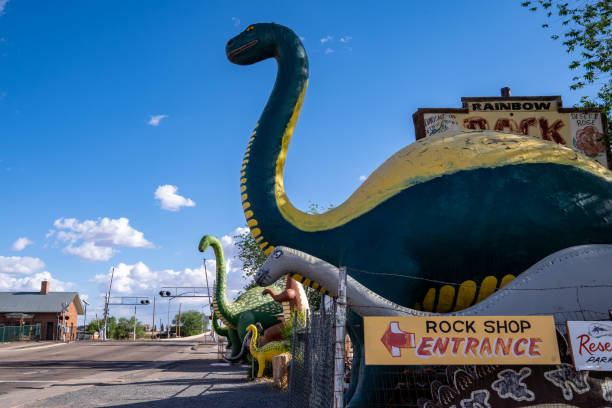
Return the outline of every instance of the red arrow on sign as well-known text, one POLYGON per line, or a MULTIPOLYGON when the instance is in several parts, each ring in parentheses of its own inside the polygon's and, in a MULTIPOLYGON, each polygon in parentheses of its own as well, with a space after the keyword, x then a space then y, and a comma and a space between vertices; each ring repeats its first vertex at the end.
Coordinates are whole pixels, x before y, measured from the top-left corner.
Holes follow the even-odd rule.
POLYGON ((415 348, 415 337, 414 333, 402 331, 399 327, 399 323, 395 321, 389 322, 389 327, 382 336, 381 341, 393 357, 400 357, 401 355, 400 348, 415 348))

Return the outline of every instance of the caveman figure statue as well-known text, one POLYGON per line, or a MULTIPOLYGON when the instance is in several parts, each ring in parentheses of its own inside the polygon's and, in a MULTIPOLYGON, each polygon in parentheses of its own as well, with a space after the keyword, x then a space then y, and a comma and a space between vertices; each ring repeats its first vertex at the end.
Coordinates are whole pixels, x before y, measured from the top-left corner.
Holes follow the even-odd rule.
POLYGON ((282 340, 281 332, 283 325, 291 319, 291 313, 295 310, 302 312, 309 311, 309 304, 303 285, 287 275, 286 278, 285 290, 277 294, 271 289, 267 288, 262 291, 262 296, 268 294, 277 302, 282 303, 283 309, 283 320, 282 322, 270 327, 264 331, 263 340, 263 344, 264 344, 274 341, 282 340))

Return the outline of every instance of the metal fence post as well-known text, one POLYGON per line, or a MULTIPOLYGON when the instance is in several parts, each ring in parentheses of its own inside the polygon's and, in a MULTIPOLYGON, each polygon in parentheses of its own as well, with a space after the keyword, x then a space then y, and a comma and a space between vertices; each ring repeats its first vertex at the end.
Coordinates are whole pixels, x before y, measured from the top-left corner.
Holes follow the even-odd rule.
POLYGON ((340 267, 339 272, 339 276, 338 295, 336 299, 335 328, 335 340, 334 363, 334 408, 340 408, 344 406, 344 382, 345 368, 344 364, 345 346, 346 301, 346 267, 340 267))

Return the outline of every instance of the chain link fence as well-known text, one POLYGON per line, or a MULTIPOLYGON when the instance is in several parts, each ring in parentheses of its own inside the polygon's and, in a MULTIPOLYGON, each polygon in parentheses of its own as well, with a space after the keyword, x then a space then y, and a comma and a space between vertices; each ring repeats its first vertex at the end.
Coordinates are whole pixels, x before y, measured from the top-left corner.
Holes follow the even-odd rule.
POLYGON ((38 323, 33 325, 11 326, 0 326, 0 342, 31 341, 40 341, 40 324, 38 323))
POLYGON ((289 385, 290 394, 288 408, 324 407, 328 408, 332 407, 333 399, 334 371, 334 322, 335 308, 322 308, 318 311, 309 313, 306 317, 305 325, 301 326, 298 319, 294 319, 291 349, 292 358, 291 363, 289 385))

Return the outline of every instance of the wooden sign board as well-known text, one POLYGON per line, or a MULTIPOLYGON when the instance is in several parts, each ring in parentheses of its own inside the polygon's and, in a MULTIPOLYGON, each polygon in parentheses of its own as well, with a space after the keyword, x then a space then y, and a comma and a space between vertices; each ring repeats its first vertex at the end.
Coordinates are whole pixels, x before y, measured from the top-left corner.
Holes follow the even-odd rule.
POLYGON ((549 140, 579 151, 599 162, 612 170, 612 157, 606 119, 601 109, 563 108, 561 96, 521 97, 462 97, 462 108, 419 108, 413 115, 417 140, 429 136, 449 130, 491 130, 516 133, 549 140))
POLYGON ((566 323, 573 362, 577 371, 589 370, 598 371, 612 371, 612 321, 567 321, 566 323))
POLYGON ((510 365, 515 364, 544 365, 560 363, 554 320, 552 316, 438 316, 400 317, 368 316, 364 318, 365 342, 365 365, 510 365))

